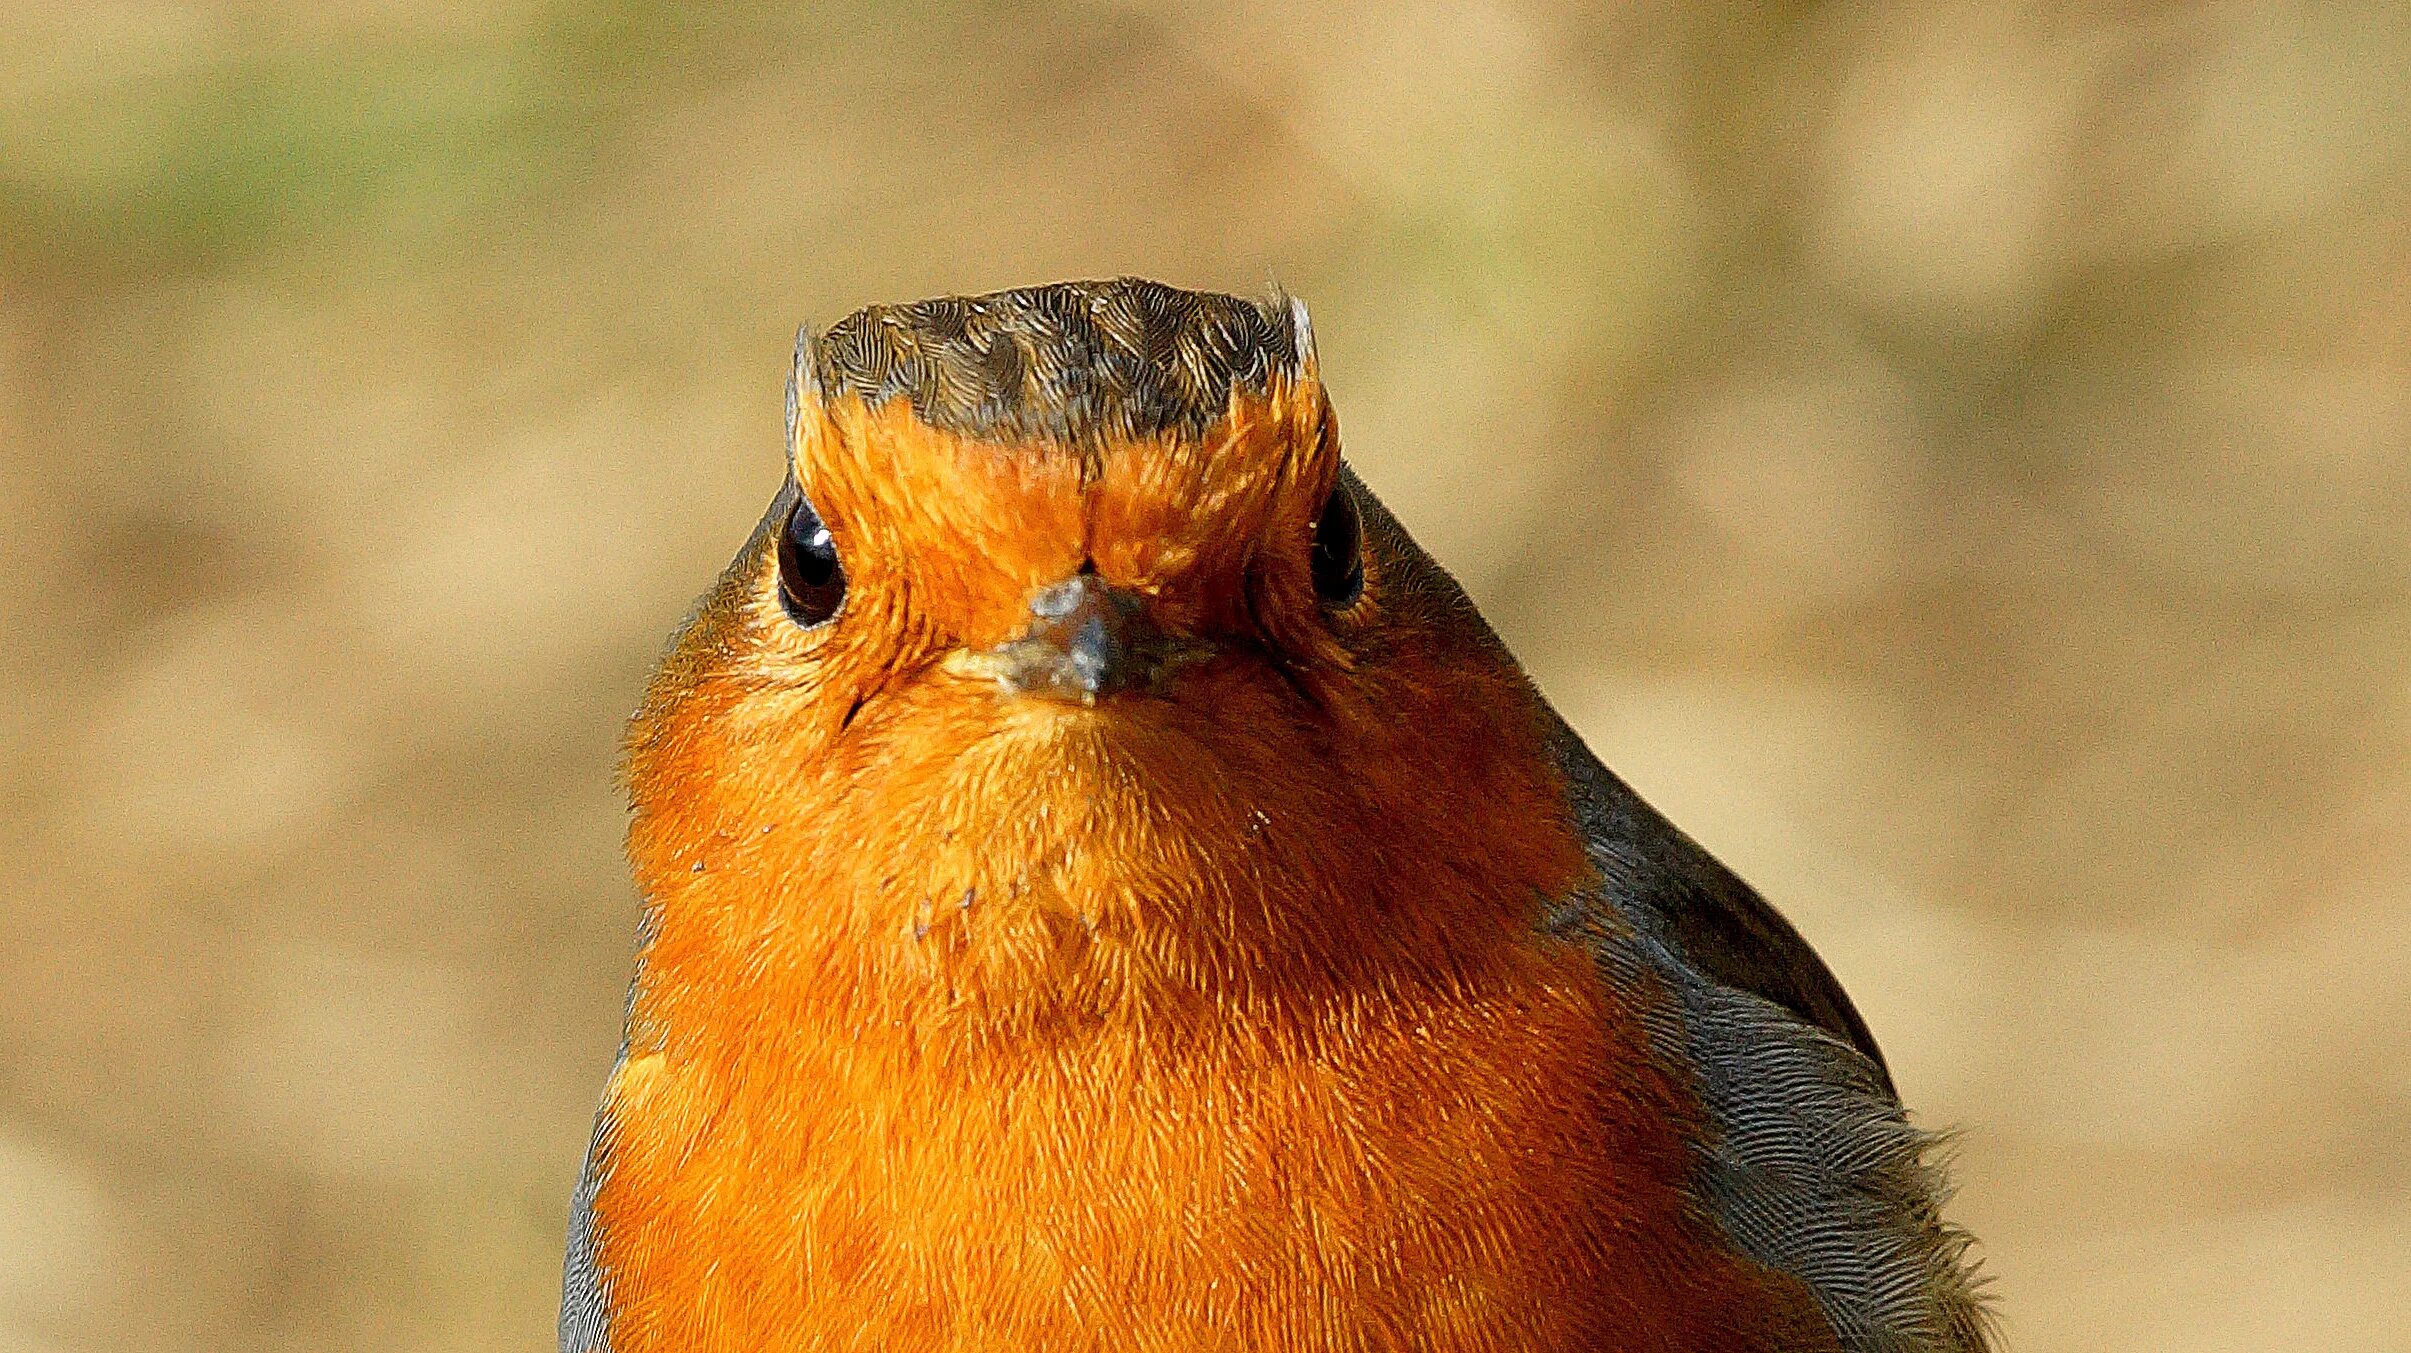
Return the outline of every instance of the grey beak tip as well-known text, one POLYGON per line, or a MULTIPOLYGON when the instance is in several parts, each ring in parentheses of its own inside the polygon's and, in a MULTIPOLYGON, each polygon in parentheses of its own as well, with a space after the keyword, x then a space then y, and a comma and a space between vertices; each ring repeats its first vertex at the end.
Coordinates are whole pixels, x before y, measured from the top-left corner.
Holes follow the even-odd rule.
POLYGON ((1092 697, 1102 691, 1114 674, 1121 655, 1121 648, 1101 617, 1091 615, 1079 624, 1071 637, 1066 653, 1076 683, 1092 697))
POLYGON ((1103 695, 1146 686, 1156 678, 1161 638, 1152 628, 1140 599, 1116 589, 1091 574, 1082 573, 1038 590, 1028 602, 1032 623, 1027 634, 997 650, 1009 662, 999 679, 1014 693, 1044 695, 1093 707, 1103 695))

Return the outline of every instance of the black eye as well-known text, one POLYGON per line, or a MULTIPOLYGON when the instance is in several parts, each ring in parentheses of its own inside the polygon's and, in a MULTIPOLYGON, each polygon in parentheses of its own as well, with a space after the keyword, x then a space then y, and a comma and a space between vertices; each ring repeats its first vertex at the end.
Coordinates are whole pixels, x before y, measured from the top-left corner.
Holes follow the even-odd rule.
POLYGON ((846 593, 846 577, 831 535, 810 503, 799 495, 782 528, 777 544, 780 599, 797 624, 810 628, 827 622, 835 615, 846 593))
POLYGON ((1357 506, 1345 485, 1335 485, 1315 528, 1310 554, 1311 570, 1317 593, 1328 606, 1343 607, 1354 602, 1363 589, 1362 526, 1357 506))

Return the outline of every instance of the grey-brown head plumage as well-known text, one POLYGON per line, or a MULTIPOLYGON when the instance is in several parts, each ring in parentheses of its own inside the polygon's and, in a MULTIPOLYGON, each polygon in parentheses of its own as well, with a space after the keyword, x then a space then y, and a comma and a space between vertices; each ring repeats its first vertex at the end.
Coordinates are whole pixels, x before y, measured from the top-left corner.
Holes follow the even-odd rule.
POLYGON ((873 408, 903 396, 923 423, 954 435, 988 441, 1084 444, 1098 440, 1200 435, 1227 412, 1232 394, 1262 395, 1275 371, 1294 370, 1312 345, 1300 310, 1281 294, 1257 301, 1123 276, 863 308, 829 328, 803 356, 823 400, 857 396, 873 408))

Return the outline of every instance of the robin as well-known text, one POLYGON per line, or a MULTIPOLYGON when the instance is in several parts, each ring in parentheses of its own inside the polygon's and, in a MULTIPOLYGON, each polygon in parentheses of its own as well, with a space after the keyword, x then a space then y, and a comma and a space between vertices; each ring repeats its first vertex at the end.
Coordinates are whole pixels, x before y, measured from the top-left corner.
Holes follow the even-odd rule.
POLYGON ((560 1334, 567 1353, 733 1350, 1827 1350, 1833 1353, 1980 1353, 1987 1325, 1930 1140, 1908 1124, 1872 1036, 1824 964, 1757 894, 1608 773, 1536 691, 1463 594, 1343 462, 1305 308, 1114 279, 866 308, 799 346, 788 395, 788 475, 759 527, 685 626, 634 719, 625 766, 644 919, 624 1042, 575 1199, 560 1334))

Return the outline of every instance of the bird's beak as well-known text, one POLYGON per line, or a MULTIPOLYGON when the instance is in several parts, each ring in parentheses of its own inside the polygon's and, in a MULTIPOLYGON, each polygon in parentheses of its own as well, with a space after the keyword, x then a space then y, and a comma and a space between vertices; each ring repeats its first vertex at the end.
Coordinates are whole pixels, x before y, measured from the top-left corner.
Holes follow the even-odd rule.
POLYGON ((1091 573, 1084 572, 1040 590, 1029 602, 1031 622, 1023 636, 992 649, 957 651, 944 664, 955 674, 994 680, 1007 693, 1093 706, 1101 697, 1123 691, 1156 689, 1177 667, 1197 661, 1211 652, 1204 643, 1173 639, 1154 624, 1141 597, 1113 587, 1091 573))

